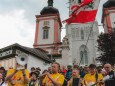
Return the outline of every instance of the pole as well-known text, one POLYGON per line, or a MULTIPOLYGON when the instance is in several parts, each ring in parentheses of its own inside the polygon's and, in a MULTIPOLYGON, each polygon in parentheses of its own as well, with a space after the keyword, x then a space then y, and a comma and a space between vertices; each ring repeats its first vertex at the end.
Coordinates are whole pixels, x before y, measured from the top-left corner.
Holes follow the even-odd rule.
MULTIPOLYGON (((89 35, 88 34, 88 39, 87 40, 84 48, 83 53, 84 54, 85 50, 89 40, 93 27, 95 20, 92 24, 89 35)), ((80 60, 79 65, 79 67, 83 58, 84 55, 82 57, 80 60)))

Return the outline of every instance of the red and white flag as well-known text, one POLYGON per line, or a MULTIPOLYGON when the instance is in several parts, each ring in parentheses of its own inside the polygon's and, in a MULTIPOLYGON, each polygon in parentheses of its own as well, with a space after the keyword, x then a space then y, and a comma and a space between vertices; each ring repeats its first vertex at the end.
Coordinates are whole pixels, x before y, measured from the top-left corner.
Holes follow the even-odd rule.
POLYGON ((96 16, 99 5, 100 0, 85 0, 80 3, 82 4, 72 6, 71 10, 72 8, 72 13, 69 18, 61 22, 66 22, 67 24, 74 23, 85 23, 94 21, 96 16))

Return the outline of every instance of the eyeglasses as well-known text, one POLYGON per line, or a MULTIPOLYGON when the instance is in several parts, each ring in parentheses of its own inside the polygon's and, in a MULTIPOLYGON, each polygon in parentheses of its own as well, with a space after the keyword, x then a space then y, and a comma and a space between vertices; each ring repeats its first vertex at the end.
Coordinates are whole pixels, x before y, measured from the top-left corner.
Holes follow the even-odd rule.
POLYGON ((106 68, 111 68, 109 67, 103 67, 106 68))

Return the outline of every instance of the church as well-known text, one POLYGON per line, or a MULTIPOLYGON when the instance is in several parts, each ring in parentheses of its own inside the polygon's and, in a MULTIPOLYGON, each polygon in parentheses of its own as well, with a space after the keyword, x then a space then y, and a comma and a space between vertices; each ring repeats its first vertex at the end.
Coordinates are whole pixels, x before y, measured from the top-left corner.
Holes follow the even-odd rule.
MULTIPOLYGON (((74 24, 66 25, 65 30, 66 28, 66 34, 61 43, 61 29, 62 25, 60 17, 60 14, 57 8, 53 7, 53 0, 48 0, 48 6, 45 7, 41 10, 40 15, 36 15, 36 27, 35 36, 34 45, 33 43, 34 48, 40 48, 46 51, 52 61, 56 61, 60 63, 60 64, 65 66, 70 65, 78 64, 82 65, 82 66, 91 64, 92 63, 97 63, 96 60, 95 60, 98 55, 97 48, 97 44, 96 39, 97 41, 97 36, 99 35, 98 24, 96 20, 92 25, 92 21, 91 23, 84 24, 80 24, 76 23, 74 24)), ((70 10, 69 11, 71 14, 71 9, 70 9, 72 5, 77 4, 78 4, 78 1, 74 0, 69 0, 70 10)))

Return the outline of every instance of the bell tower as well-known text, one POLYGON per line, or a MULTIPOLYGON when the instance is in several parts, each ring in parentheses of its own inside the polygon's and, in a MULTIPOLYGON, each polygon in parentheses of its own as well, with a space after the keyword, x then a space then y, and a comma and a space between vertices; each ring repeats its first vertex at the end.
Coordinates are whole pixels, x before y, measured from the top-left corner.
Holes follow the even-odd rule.
POLYGON ((47 51, 48 54, 58 54, 58 50, 59 46, 61 43, 61 31, 62 23, 61 25, 60 15, 58 9, 57 10, 54 6, 53 8, 53 0, 48 0, 48 6, 45 7, 41 10, 40 15, 36 15, 36 29, 35 34, 34 45, 33 43, 34 48, 40 48, 46 51, 47 51))
POLYGON ((108 0, 103 6, 103 12, 102 17, 102 21, 105 33, 112 33, 110 32, 115 31, 115 0, 108 0))

